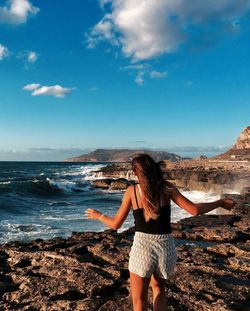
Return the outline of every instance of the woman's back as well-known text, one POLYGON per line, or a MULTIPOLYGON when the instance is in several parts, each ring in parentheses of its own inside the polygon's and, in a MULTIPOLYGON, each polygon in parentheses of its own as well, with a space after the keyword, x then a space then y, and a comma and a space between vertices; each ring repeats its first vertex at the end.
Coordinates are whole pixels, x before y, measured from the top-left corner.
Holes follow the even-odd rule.
POLYGON ((163 234, 170 233, 172 232, 171 227, 171 212, 170 199, 166 200, 166 198, 163 199, 163 195, 161 195, 161 203, 159 209, 159 215, 157 219, 151 219, 148 221, 145 220, 144 213, 144 209, 142 205, 142 194, 141 189, 139 183, 138 185, 138 192, 135 184, 134 186, 135 208, 133 208, 133 212, 135 223, 135 231, 140 232, 142 232, 152 234, 163 234))

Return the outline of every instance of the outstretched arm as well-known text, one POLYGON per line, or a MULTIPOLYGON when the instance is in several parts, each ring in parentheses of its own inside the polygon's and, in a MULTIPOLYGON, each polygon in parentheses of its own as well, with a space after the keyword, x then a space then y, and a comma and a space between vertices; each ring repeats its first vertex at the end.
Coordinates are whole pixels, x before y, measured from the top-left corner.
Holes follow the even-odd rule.
POLYGON ((110 217, 103 214, 96 210, 92 209, 87 209, 85 212, 85 217, 88 219, 94 219, 99 220, 103 223, 110 228, 115 230, 119 229, 127 217, 129 213, 131 206, 131 189, 132 188, 128 187, 123 197, 123 199, 121 205, 119 209, 114 217, 110 217))
POLYGON ((200 203, 194 203, 181 194, 177 188, 173 187, 170 191, 171 197, 172 200, 179 206, 194 216, 200 215, 206 213, 215 209, 219 207, 222 207, 228 210, 232 209, 236 203, 231 199, 220 199, 212 202, 200 203))

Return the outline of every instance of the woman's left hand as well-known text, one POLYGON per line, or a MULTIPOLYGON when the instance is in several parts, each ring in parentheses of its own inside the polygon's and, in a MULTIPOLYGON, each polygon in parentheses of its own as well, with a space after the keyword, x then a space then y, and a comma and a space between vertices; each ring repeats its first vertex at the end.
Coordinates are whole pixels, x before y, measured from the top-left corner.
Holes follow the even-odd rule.
POLYGON ((85 215, 84 216, 88 219, 94 219, 94 220, 99 218, 99 217, 103 214, 98 211, 93 209, 88 209, 85 211, 85 215))

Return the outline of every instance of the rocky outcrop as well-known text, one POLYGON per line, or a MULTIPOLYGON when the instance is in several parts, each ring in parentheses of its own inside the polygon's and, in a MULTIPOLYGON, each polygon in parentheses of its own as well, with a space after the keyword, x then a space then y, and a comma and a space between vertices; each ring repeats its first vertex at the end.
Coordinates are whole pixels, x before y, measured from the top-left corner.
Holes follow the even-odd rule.
POLYGON ((208 157, 204 155, 201 155, 197 157, 196 156, 195 160, 206 160, 208 157))
POLYGON ((110 164, 100 169, 92 172, 93 177, 98 179, 109 178, 114 179, 123 178, 129 180, 134 179, 135 177, 132 171, 131 163, 112 163, 114 164, 110 164))
POLYGON ((250 126, 249 126, 245 128, 240 135, 235 144, 232 148, 235 149, 250 149, 250 126))
POLYGON ((222 154, 215 157, 215 159, 225 160, 236 161, 250 161, 250 126, 247 126, 241 133, 235 144, 226 152, 222 154))
POLYGON ((210 191, 214 192, 219 193, 226 191, 234 190, 238 191, 240 189, 244 186, 248 185, 250 181, 250 171, 248 168, 244 169, 237 169, 233 170, 227 169, 223 167, 217 168, 213 168, 205 169, 204 167, 190 168, 180 168, 174 169, 166 169, 165 174, 165 178, 175 183, 177 187, 190 191, 194 190, 203 191, 210 191))
POLYGON ((87 154, 81 155, 82 156, 67 159, 64 161, 71 162, 126 162, 131 161, 134 156, 139 153, 146 153, 148 154, 156 160, 154 161, 169 160, 176 161, 181 159, 181 157, 173 153, 169 153, 164 151, 155 151, 143 149, 135 149, 137 150, 129 149, 98 149, 94 151, 87 154))
MULTIPOLYGON (((0 310, 38 310, 115 311, 119 310, 132 311, 129 283, 128 260, 134 232, 132 228, 119 234, 114 231, 75 233, 68 239, 56 238, 45 241, 40 239, 29 243, 14 242, 0 246, 0 310)), ((250 204, 249 192, 246 188, 241 195, 236 196, 237 206, 229 215, 205 215, 184 219, 172 225, 177 249, 178 259, 175 271, 171 278, 166 282, 166 292, 170 311, 187 311, 191 310, 204 311, 228 311, 249 310, 249 278, 250 274, 249 253, 250 245, 249 240, 250 204)), ((150 300, 153 294, 150 289, 150 300)))
MULTIPOLYGON (((209 191, 213 191, 218 193, 231 190, 239 191, 241 188, 250 184, 250 163, 222 163, 219 161, 193 160, 183 160, 178 162, 166 161, 161 161, 161 167, 164 173, 164 177, 171 182, 175 183, 177 187, 187 190, 209 191)), ((126 188, 125 185, 129 185, 135 178, 131 169, 131 163, 115 163, 102 168, 98 171, 93 172, 93 175, 98 179, 92 183, 97 187, 102 184, 105 189, 112 189, 112 180, 115 181, 123 178, 124 181, 121 190, 126 188)))
POLYGON ((91 182, 92 185, 97 188, 107 189, 118 190, 125 190, 128 186, 132 184, 132 182, 127 180, 128 179, 121 178, 117 178, 119 179, 98 179, 91 182))

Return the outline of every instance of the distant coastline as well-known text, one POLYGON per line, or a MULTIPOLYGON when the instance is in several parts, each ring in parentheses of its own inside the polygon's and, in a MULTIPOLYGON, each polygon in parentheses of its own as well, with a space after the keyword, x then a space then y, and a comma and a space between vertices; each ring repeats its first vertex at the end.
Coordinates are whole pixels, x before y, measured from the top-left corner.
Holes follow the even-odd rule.
MULTIPOLYGON (((128 149, 125 148, 121 149, 97 149, 91 152, 75 157, 68 158, 63 161, 68 162, 130 162, 135 155, 139 153, 146 153, 153 157, 155 161, 159 161, 168 160, 174 162, 190 159, 189 157, 182 157, 178 154, 165 151, 160 151, 152 150, 144 148, 138 149, 128 149)), ((238 138, 236 142, 230 149, 223 153, 210 158, 211 160, 226 161, 250 161, 250 126, 243 129, 238 138)), ((208 158, 207 156, 200 154, 197 158, 204 160, 208 158)))
POLYGON ((88 162, 86 161, 95 162, 130 162, 135 155, 139 153, 146 153, 153 157, 156 161, 166 160, 177 161, 182 159, 182 157, 174 153, 170 153, 165 151, 155 151, 147 149, 97 149, 93 151, 92 152, 75 157, 66 159, 65 162, 83 162, 81 161, 88 162))

